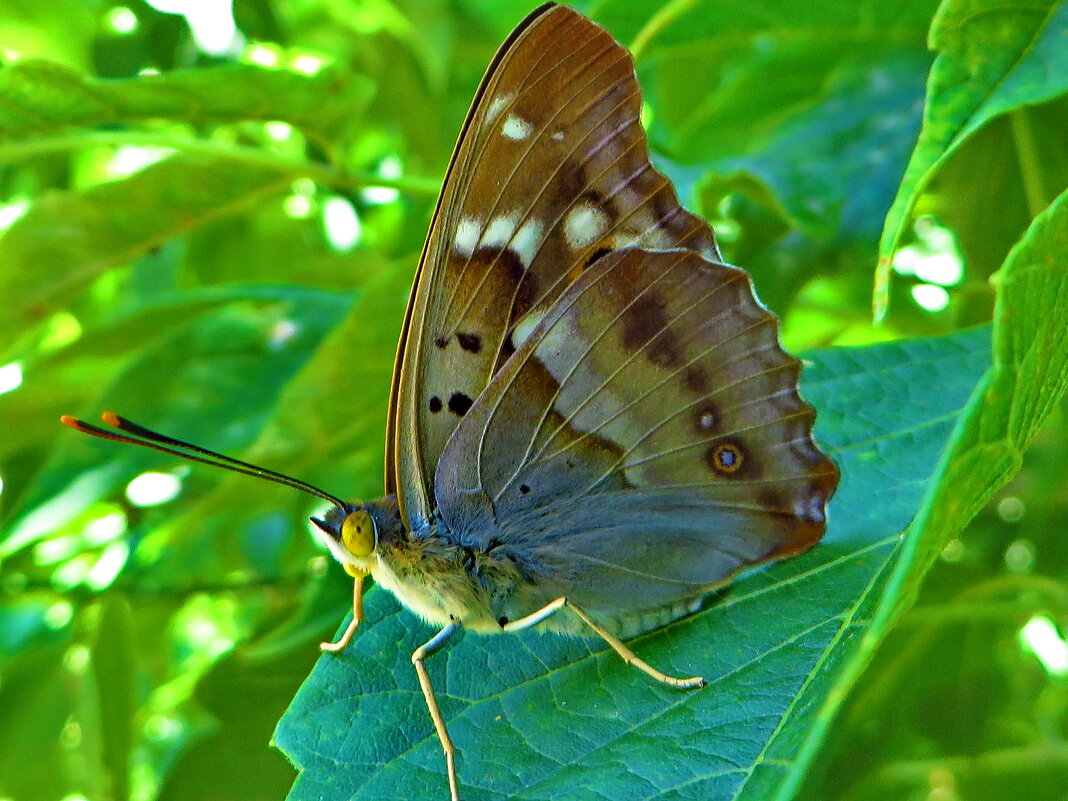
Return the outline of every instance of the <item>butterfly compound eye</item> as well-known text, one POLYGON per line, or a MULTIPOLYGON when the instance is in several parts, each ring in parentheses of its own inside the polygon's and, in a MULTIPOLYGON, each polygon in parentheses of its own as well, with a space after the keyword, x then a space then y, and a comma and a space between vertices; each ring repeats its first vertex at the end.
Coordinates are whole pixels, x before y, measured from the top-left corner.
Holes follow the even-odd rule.
POLYGON ((360 557, 368 556, 374 551, 376 543, 376 533, 374 523, 368 512, 359 510, 349 513, 343 522, 341 533, 343 543, 346 548, 353 556, 360 557))

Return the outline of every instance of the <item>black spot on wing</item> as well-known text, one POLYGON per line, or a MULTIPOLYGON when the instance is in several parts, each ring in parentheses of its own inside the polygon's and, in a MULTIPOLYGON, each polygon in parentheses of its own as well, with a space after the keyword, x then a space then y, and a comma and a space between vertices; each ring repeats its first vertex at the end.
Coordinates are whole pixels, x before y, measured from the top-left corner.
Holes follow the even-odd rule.
POLYGON ((588 269, 600 259, 612 252, 610 248, 602 246, 597 248, 587 259, 584 265, 584 269, 588 269))
POLYGON ((461 392, 454 392, 450 397, 448 403, 448 407, 450 411, 460 417, 464 416, 473 404, 473 400, 467 395, 461 392))
POLYGON ((428 405, 429 411, 433 413, 437 413, 441 411, 443 407, 441 399, 437 396, 434 396, 429 399, 428 405))
POLYGON ((458 342, 463 350, 472 353, 476 354, 480 352, 482 347, 482 341, 480 336, 475 333, 457 333, 456 336, 458 342))

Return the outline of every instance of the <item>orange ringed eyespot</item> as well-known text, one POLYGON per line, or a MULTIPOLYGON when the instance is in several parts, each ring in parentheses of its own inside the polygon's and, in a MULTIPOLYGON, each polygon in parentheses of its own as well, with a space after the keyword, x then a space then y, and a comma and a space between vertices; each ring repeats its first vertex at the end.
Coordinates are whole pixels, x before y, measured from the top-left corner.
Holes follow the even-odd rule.
POLYGON ((743 460, 743 455, 740 449, 734 445, 730 444, 725 444, 717 447, 714 451, 712 456, 713 466, 718 472, 731 473, 735 472, 742 466, 743 460))

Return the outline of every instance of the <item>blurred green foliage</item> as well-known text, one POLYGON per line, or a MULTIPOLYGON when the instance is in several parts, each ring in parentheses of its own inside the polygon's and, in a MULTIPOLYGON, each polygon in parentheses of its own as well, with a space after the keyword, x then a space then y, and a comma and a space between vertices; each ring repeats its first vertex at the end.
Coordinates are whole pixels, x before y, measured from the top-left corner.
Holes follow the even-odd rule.
MULTIPOLYGON (((168 433, 295 475, 345 497, 380 494, 385 411, 397 331, 438 186, 469 101, 496 46, 535 4, 500 0, 237 0, 235 4, 0 0, 0 591, 0 799, 274 799, 288 792, 297 772, 268 742, 292 700, 277 740, 306 771, 294 795, 353 794, 375 762, 378 788, 444 798, 439 752, 407 662, 411 647, 430 633, 381 593, 370 594, 371 625, 342 659, 324 660, 296 695, 348 605, 351 585, 307 536, 308 500, 286 489, 73 435, 56 418, 113 409, 168 433), (147 504, 127 485, 146 472, 177 478, 178 497, 147 504)), ((806 387, 821 412, 822 435, 848 469, 828 546, 748 580, 722 607, 638 644, 650 660, 721 659, 726 674, 753 648, 776 685, 757 673, 684 701, 639 684, 587 642, 530 637, 514 655, 502 638, 468 639, 431 669, 450 687, 469 798, 493 797, 536 781, 556 798, 580 797, 585 781, 611 797, 866 799, 1061 799, 1068 767, 1068 647, 1059 627, 1068 624, 1068 551, 1059 534, 1068 523, 1068 428, 1064 410, 1068 155, 1068 3, 971 0, 804 5, 780 0, 603 0, 576 4, 636 51, 655 162, 676 182, 683 200, 714 223, 727 259, 750 270, 762 299, 782 317, 788 347, 815 351, 806 387), (676 704, 696 731, 655 738, 632 718, 678 724, 663 712, 676 704), (501 695, 503 728, 485 702, 465 716, 461 707, 491 690, 501 695), (818 642, 793 637, 822 620, 846 621, 818 642), (702 781, 645 772, 659 761, 702 781), (797 694, 755 705, 774 686, 797 694), (494 760, 506 776, 497 790, 489 775, 494 760), (683 755, 653 750, 674 739, 683 755)))

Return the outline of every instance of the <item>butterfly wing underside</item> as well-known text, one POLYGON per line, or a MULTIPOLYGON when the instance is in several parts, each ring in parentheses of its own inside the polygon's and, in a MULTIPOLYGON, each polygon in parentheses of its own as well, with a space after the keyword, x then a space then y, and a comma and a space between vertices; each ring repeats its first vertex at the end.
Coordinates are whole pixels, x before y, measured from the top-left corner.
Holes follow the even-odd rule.
POLYGON ((779 348, 777 320, 755 300, 746 273, 685 251, 653 252, 630 248, 602 258, 571 285, 548 312, 519 326, 528 334, 461 423, 443 455, 437 474, 437 500, 443 521, 457 537, 483 548, 504 547, 532 571, 530 587, 503 614, 523 614, 561 595, 608 620, 622 620, 694 597, 727 580, 741 567, 798 553, 819 541, 825 527, 825 505, 837 484, 838 470, 811 440, 814 412, 797 394, 800 362, 779 348))
POLYGON ((670 183, 649 164, 646 139, 639 122, 640 94, 630 55, 607 32, 567 7, 549 5, 532 14, 502 46, 482 83, 457 144, 422 257, 399 350, 387 438, 387 491, 398 495, 405 524, 416 530, 430 518, 434 508, 433 478, 445 444, 493 377, 515 351, 518 324, 549 308, 584 271, 611 252, 635 245, 656 249, 687 248, 713 260, 720 258, 708 223, 683 210, 670 183))

